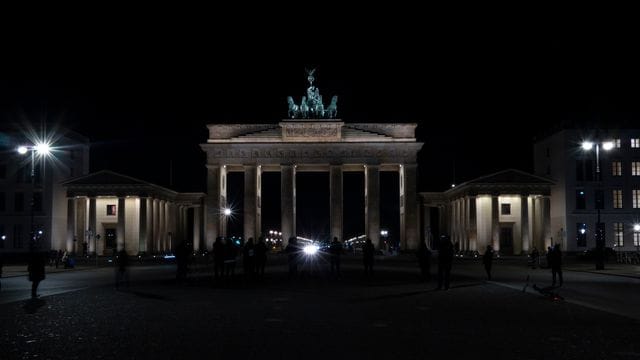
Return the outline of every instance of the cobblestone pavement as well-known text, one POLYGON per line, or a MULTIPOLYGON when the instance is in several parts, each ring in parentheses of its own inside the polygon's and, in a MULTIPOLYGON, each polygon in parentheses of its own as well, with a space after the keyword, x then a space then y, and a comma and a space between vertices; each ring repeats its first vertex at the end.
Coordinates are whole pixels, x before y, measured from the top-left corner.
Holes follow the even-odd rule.
POLYGON ((0 305, 0 350, 2 359, 189 359, 193 358, 238 359, 423 359, 434 356, 510 359, 634 359, 640 357, 640 322, 628 318, 487 283, 472 277, 456 276, 453 288, 448 291, 434 291, 434 283, 420 283, 414 273, 379 269, 373 279, 363 279, 358 261, 345 261, 342 279, 334 281, 322 271, 289 280, 284 266, 273 266, 263 281, 243 281, 239 275, 233 283, 214 284, 205 272, 193 272, 186 283, 175 283, 172 267, 160 267, 152 276, 133 278, 130 287, 120 291, 110 286, 92 287, 78 291, 0 305))

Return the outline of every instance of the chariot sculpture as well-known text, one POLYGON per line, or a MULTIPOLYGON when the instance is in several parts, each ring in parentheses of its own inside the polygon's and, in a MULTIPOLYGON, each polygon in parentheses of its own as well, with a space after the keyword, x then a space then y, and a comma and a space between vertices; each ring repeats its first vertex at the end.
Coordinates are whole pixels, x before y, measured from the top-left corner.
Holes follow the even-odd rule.
POLYGON ((326 108, 324 105, 318 88, 313 85, 315 68, 311 70, 307 70, 309 85, 306 96, 303 96, 300 105, 296 104, 292 96, 287 96, 288 106, 288 117, 294 119, 308 119, 306 118, 321 119, 325 118, 332 119, 337 117, 337 102, 338 98, 335 94, 332 98, 331 101, 326 108))

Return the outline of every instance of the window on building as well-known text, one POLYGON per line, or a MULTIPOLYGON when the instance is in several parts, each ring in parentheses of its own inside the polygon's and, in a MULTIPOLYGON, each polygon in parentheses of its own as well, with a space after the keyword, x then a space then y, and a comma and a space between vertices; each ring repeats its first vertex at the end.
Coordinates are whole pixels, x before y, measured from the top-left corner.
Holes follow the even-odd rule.
POLYGON ((34 211, 42 211, 43 207, 43 201, 42 192, 34 192, 33 197, 33 203, 34 211))
POLYGON ((20 192, 16 192, 14 195, 14 211, 19 212, 25 211, 24 210, 24 193, 20 192))
POLYGON ((5 196, 6 196, 4 192, 0 192, 0 212, 2 212, 6 211, 6 200, 5 196))
POLYGON ((640 148, 640 138, 632 138, 631 141, 631 148, 640 148))
POLYGON ((631 170, 632 176, 640 176, 640 161, 633 161, 631 164, 631 170))
POLYGON ((621 148, 621 139, 617 138, 619 139, 614 139, 613 141, 616 148, 621 148))
POLYGON ((632 192, 632 206, 635 210, 636 209, 640 208, 640 190, 638 189, 633 189, 632 192))
POLYGON ((634 246, 640 246, 640 232, 634 232, 634 246))
POLYGON ((594 177, 593 165, 592 160, 588 159, 577 159, 576 162, 576 181, 593 181, 594 177))
POLYGON ((501 203, 501 214, 504 215, 510 215, 511 213, 511 205, 507 203, 503 203, 502 205, 501 203))
POLYGON ((613 190, 613 208, 616 209, 622 209, 623 207, 623 201, 622 203, 623 197, 622 190, 613 190))
POLYGON ((4 180, 5 178, 6 180, 6 164, 0 164, 0 179, 4 180))
POLYGON ((622 162, 620 161, 613 161, 612 164, 612 175, 615 176, 622 176, 622 162))
POLYGON ((110 205, 107 205, 106 211, 107 215, 111 216, 115 216, 116 214, 116 205, 112 205, 114 204, 110 205))
POLYGON ((30 174, 28 169, 26 166, 22 166, 17 169, 16 174, 16 183, 26 183, 28 178, 30 174))
POLYGON ((602 190, 595 190, 595 208, 598 209, 604 209, 604 191, 602 190))
POLYGON ((624 227, 623 223, 619 222, 615 222, 613 223, 614 231, 614 242, 616 246, 620 247, 624 246, 624 227))
POLYGON ((582 160, 577 160, 576 163, 576 181, 584 181, 584 161, 582 160))
POLYGON ((587 243, 587 227, 585 223, 577 223, 577 246, 580 247, 586 247, 587 243))
POLYGON ((582 210, 586 209, 586 198, 585 191, 583 190, 576 190, 576 209, 578 210, 582 210))

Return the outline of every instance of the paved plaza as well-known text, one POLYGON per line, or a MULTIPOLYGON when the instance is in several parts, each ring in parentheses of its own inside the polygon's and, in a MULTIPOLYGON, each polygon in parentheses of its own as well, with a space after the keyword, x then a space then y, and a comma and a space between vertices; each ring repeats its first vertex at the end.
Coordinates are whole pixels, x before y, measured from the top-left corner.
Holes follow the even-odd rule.
POLYGON ((176 283, 174 265, 138 265, 130 267, 131 283, 128 288, 114 290, 112 267, 80 266, 76 269, 48 273, 41 286, 39 300, 29 300, 29 283, 17 267, 6 266, 0 298, 1 359, 43 358, 48 359, 171 359, 175 358, 258 359, 396 359, 422 359, 432 356, 456 358, 464 356, 516 359, 631 359, 640 357, 638 338, 640 314, 634 312, 640 281, 634 274, 636 267, 626 266, 627 274, 596 274, 589 272, 589 264, 567 264, 580 271, 565 271, 565 284, 558 291, 566 300, 552 300, 532 290, 532 284, 549 285, 549 269, 529 269, 516 259, 495 263, 494 282, 485 281, 481 263, 472 261, 459 261, 454 264, 451 290, 435 291, 436 282, 420 282, 414 258, 407 256, 378 258, 372 279, 364 278, 359 257, 344 257, 342 278, 333 279, 324 263, 310 266, 299 277, 289 278, 284 258, 272 259, 264 280, 245 280, 239 268, 233 281, 213 282, 206 265, 193 266, 187 282, 176 283), (618 311, 599 305, 614 302, 618 311), (532 283, 525 288, 527 275, 532 283))

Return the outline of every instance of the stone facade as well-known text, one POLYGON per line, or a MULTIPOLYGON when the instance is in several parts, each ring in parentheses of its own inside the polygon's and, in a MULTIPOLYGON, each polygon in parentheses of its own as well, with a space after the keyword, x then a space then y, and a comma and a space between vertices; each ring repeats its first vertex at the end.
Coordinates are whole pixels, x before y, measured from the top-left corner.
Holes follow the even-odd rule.
POLYGON ((377 245, 379 241, 380 194, 379 171, 398 171, 401 177, 401 199, 407 199, 401 206, 401 246, 405 249, 416 249, 419 241, 417 210, 416 157, 423 144, 415 141, 415 124, 351 124, 336 120, 303 120, 297 119, 273 124, 244 125, 238 124, 208 124, 210 136, 206 144, 200 144, 207 157, 208 177, 206 227, 207 245, 210 249, 216 236, 226 236, 226 219, 222 214, 222 209, 226 207, 226 174, 230 171, 241 171, 245 173, 244 238, 262 236, 259 201, 261 194, 260 177, 263 172, 273 171, 281 172, 281 225, 285 245, 288 238, 296 235, 296 207, 295 175, 298 170, 326 171, 330 173, 330 227, 331 235, 342 239, 343 232, 342 175, 343 170, 365 172, 365 222, 366 235, 377 245))

